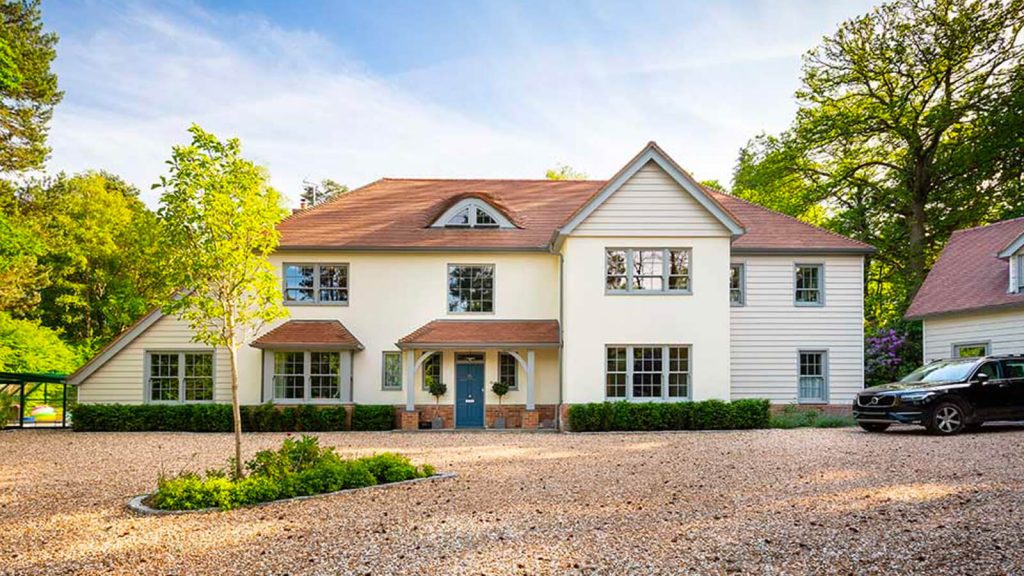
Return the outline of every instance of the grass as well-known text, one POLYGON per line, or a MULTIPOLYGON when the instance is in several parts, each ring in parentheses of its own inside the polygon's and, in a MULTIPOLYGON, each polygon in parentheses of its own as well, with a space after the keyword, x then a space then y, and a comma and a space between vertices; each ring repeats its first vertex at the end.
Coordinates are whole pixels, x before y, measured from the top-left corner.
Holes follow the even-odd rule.
POLYGON ((769 427, 781 429, 804 428, 835 428, 856 426, 856 423, 852 416, 848 415, 841 416, 837 415, 825 414, 813 409, 802 409, 795 406, 786 406, 781 412, 771 415, 769 421, 769 427))

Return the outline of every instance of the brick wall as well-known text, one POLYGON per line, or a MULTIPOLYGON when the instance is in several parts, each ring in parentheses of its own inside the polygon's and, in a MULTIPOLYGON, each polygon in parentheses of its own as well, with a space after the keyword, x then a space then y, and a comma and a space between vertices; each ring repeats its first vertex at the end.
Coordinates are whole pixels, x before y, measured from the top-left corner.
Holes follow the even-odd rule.
MULTIPOLYGON (((525 404, 505 404, 500 407, 495 404, 485 406, 485 423, 488 428, 493 427, 495 419, 501 416, 503 409, 506 420, 506 429, 521 428, 525 409, 525 404)), ((436 410, 437 415, 443 419, 445 428, 452 428, 454 424, 454 406, 450 404, 436 406, 432 404, 416 406, 421 427, 429 427, 436 410)), ((556 405, 536 405, 540 427, 545 428, 555 427, 556 405)), ((404 405, 395 406, 396 422, 400 424, 402 420, 402 413, 406 411, 404 405)))

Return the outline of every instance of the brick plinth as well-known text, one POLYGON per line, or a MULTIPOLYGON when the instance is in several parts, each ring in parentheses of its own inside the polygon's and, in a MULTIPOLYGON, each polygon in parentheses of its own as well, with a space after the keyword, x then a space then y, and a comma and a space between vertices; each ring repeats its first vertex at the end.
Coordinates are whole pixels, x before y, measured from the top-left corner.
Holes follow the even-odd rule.
POLYGON ((536 410, 524 410, 522 414, 522 428, 529 430, 538 429, 540 413, 536 410))
POLYGON ((419 413, 416 411, 407 411, 403 408, 400 413, 401 425, 401 430, 419 430, 419 413))

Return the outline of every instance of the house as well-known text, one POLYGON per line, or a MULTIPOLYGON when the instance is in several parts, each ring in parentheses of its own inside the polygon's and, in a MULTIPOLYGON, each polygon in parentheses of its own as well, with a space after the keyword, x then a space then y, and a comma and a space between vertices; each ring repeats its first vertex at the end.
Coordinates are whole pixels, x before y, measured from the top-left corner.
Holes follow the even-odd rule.
MULTIPOLYGON (((281 244, 271 258, 291 317, 271 327, 240 354, 241 400, 243 404, 393 404, 404 428, 429 421, 436 409, 448 427, 487 426, 499 412, 489 384, 500 379, 512 387, 503 402, 509 427, 557 426, 567 405, 608 400, 654 402, 755 397, 783 403, 848 406, 863 384, 863 259, 872 247, 700 185, 652 142, 607 181, 382 179, 314 208, 298 211, 280 224, 281 244), (426 387, 429 376, 449 385, 436 406, 426 387)), ((192 342, 186 324, 155 311, 138 322, 70 378, 79 385, 81 403, 229 402, 228 354, 192 342)))
POLYGON ((907 318, 923 320, 924 360, 996 354, 1024 354, 1024 218, 1017 218, 986 226, 955 231, 908 309, 907 318))

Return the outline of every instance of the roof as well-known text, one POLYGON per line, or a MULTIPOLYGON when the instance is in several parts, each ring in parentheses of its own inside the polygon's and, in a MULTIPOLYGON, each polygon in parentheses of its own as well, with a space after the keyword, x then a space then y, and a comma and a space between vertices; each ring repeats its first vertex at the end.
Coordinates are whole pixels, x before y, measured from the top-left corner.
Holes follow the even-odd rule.
POLYGON ((748 251, 799 251, 868 253, 875 250, 870 246, 721 192, 701 187, 652 141, 610 181, 588 180, 400 179, 384 178, 312 208, 295 212, 279 224, 281 250, 312 250, 335 249, 360 250, 550 250, 556 237, 568 233, 636 171, 649 162, 655 162, 726 226, 734 235, 734 249, 748 251), (468 198, 478 198, 492 205, 514 224, 515 228, 491 229, 432 228, 431 224, 456 202, 468 198))
POLYGON ((87 363, 80 367, 66 379, 69 384, 77 385, 82 383, 97 370, 114 357, 124 348, 164 316, 160 307, 155 307, 125 329, 90 359, 87 363))
POLYGON ((1024 305, 1024 293, 1009 293, 1009 262, 999 257, 999 253, 1024 232, 1024 218, 1017 218, 986 226, 955 231, 915 296, 906 314, 907 319, 918 319, 933 315, 1018 305, 1024 305))
POLYGON ((398 341, 399 347, 423 346, 440 347, 447 347, 473 345, 490 346, 513 346, 558 347, 561 341, 559 324, 557 320, 445 320, 431 321, 398 341))
POLYGON ((359 341, 339 320, 290 320, 271 330, 252 342, 251 346, 257 348, 299 348, 320 347, 358 349, 363 349, 363 345, 359 341))

